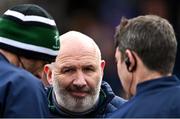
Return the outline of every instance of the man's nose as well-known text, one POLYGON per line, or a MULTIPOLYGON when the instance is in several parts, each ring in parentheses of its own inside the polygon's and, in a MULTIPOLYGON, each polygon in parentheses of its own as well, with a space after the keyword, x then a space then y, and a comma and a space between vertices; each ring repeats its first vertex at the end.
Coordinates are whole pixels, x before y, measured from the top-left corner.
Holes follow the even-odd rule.
POLYGON ((73 82, 73 85, 79 87, 85 87, 87 85, 86 80, 84 76, 83 72, 79 71, 80 72, 77 72, 76 76, 73 82))

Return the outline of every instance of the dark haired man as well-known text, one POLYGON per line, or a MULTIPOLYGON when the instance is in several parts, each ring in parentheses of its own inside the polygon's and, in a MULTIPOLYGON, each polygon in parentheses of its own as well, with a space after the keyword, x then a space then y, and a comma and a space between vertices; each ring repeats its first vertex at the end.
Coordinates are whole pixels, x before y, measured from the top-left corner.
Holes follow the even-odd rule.
POLYGON ((128 20, 123 18, 120 24, 117 28, 115 36, 116 50, 115 55, 117 62, 118 73, 122 84, 125 90, 130 96, 134 96, 126 103, 116 112, 110 117, 131 117, 135 118, 146 117, 180 117, 180 81, 177 77, 172 75, 172 73, 176 57, 177 47, 177 42, 175 36, 174 31, 172 27, 168 21, 158 16, 152 15, 144 15, 146 16, 141 16, 128 20))

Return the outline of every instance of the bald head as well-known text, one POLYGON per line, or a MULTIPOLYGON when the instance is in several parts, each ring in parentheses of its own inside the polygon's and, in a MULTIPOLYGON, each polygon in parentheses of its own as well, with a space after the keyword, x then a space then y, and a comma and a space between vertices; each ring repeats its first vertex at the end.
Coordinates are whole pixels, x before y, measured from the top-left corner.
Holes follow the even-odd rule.
POLYGON ((85 53, 92 55, 96 55, 99 60, 101 60, 101 53, 99 48, 92 38, 91 38, 86 35, 76 31, 70 31, 60 36, 60 41, 61 47, 59 52, 58 55, 57 60, 59 57, 63 57, 65 55, 77 55, 85 53))

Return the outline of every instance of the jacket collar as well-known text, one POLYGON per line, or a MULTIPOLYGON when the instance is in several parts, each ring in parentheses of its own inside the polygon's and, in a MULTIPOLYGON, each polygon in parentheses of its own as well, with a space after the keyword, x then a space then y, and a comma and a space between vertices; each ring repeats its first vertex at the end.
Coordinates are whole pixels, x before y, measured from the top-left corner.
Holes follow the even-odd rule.
POLYGON ((153 80, 149 80, 141 83, 137 85, 137 91, 136 96, 140 94, 155 90, 157 90, 161 88, 166 88, 171 86, 178 85, 180 84, 180 80, 174 75, 172 76, 167 76, 159 78, 153 80))

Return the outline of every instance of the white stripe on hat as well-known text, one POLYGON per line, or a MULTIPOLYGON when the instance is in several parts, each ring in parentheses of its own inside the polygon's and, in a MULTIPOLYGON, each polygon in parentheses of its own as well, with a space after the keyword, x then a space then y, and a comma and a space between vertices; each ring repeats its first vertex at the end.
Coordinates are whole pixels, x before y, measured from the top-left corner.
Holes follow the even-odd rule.
POLYGON ((23 21, 30 21, 39 22, 51 25, 51 26, 55 26, 56 25, 54 20, 43 17, 42 16, 28 15, 25 16, 25 15, 19 12, 10 10, 8 10, 3 14, 15 17, 23 21))
POLYGON ((58 52, 58 50, 55 50, 57 51, 48 48, 40 47, 42 46, 37 46, 33 45, 20 42, 9 39, 8 38, 0 37, 0 43, 2 43, 12 46, 23 49, 36 52, 47 54, 53 56, 57 56, 58 52))

